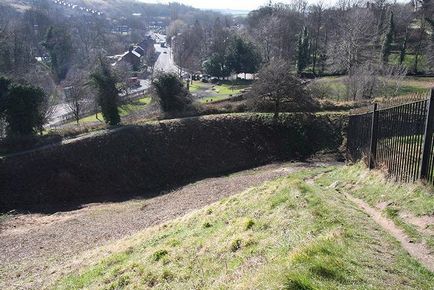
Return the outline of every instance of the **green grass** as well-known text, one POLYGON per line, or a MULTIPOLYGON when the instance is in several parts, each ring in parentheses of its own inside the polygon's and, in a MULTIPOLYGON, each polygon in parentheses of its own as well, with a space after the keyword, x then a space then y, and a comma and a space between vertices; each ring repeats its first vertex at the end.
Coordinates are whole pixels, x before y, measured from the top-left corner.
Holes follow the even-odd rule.
POLYGON ((191 93, 195 93, 201 90, 205 90, 208 89, 209 85, 210 84, 203 83, 198 81, 194 81, 193 84, 190 85, 189 89, 191 93))
MULTIPOLYGON (((148 229, 127 240, 122 241, 124 250, 112 254, 108 257, 62 279, 54 285, 54 289, 144 289, 153 287, 159 289, 432 289, 434 285, 434 275, 409 256, 393 238, 389 236, 339 192, 328 184, 342 176, 348 182, 358 178, 363 169, 359 167, 339 167, 332 169, 322 168, 298 172, 244 192, 160 226, 148 229)), ((425 201, 434 204, 423 195, 412 195, 413 199, 419 198, 424 201, 415 201, 411 206, 424 213, 431 208, 425 201)), ((404 205, 407 199, 397 195, 404 205)), ((384 186, 385 182, 378 179, 379 185, 384 186)), ((391 191, 387 193, 395 196, 391 191)))
MULTIPOLYGON (((409 71, 413 71, 414 67, 415 59, 415 55, 413 54, 406 54, 404 60, 403 64, 409 71)), ((424 55, 420 55, 419 58, 418 71, 424 71, 428 69, 426 58, 424 55)), ((389 56, 389 63, 395 65, 399 64, 399 60, 400 56, 398 53, 394 53, 389 56)))
MULTIPOLYGON (((325 93, 329 99, 336 100, 347 100, 347 92, 343 77, 323 77, 315 81, 322 89, 325 93)), ((434 80, 432 78, 416 77, 406 77, 403 81, 400 87, 396 93, 396 96, 403 96, 418 93, 422 93, 426 92, 429 86, 429 82, 434 80)), ((395 93, 394 88, 392 85, 386 89, 384 93, 387 96, 393 96, 395 93)))
POLYGON ((425 241, 434 251, 434 236, 422 232, 414 225, 402 218, 401 213, 409 213, 416 217, 431 216, 434 214, 434 191, 432 187, 423 185, 421 183, 409 184, 398 183, 386 180, 382 174, 375 171, 370 173, 362 163, 336 170, 318 181, 324 186, 328 186, 337 180, 339 180, 338 188, 345 190, 353 195, 366 201, 373 207, 384 204, 383 214, 393 220, 395 224, 405 231, 409 237, 416 241, 425 241))
MULTIPOLYGON (((119 107, 119 113, 121 117, 127 116, 130 114, 141 110, 151 102, 151 98, 149 97, 143 97, 143 98, 136 100, 135 100, 130 103, 124 104, 119 107)), ((96 122, 103 122, 103 117, 101 113, 97 113, 83 118, 78 121, 82 124, 96 122)), ((69 124, 73 124, 76 122, 72 122, 69 124)))
POLYGON ((229 96, 216 96, 212 97, 208 97, 202 98, 198 101, 201 103, 211 103, 219 101, 226 100, 230 98, 229 96))
POLYGON ((201 103, 207 103, 224 100, 229 98, 234 95, 240 94, 242 90, 246 89, 250 86, 252 82, 243 80, 236 81, 220 81, 220 85, 216 85, 209 83, 203 83, 199 81, 194 81, 192 85, 190 85, 190 93, 200 93, 203 95, 204 91, 213 90, 209 97, 205 96, 198 101, 201 103))

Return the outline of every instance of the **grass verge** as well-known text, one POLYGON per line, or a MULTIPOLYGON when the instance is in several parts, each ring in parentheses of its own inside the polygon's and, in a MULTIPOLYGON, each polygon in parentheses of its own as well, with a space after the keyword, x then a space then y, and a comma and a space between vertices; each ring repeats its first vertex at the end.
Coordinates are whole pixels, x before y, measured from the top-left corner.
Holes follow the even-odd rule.
MULTIPOLYGON (((133 289, 137 288, 178 289, 372 289, 432 289, 434 285, 434 275, 409 256, 394 239, 387 234, 332 186, 327 186, 335 176, 343 175, 346 169, 340 168, 323 168, 301 171, 265 184, 221 201, 184 217, 144 231, 131 239, 123 241, 126 250, 116 253, 57 282, 53 287, 57 289, 133 289)), ((350 180, 351 173, 346 175, 350 180)))
MULTIPOLYGON (((143 98, 124 104, 120 106, 119 107, 119 113, 121 117, 127 116, 131 114, 132 113, 139 111, 145 108, 151 102, 151 98, 149 97, 143 97, 143 98)), ((90 123, 95 122, 103 122, 103 117, 101 113, 97 113, 80 119, 79 123, 82 124, 90 123)), ((70 124, 75 124, 74 120, 73 122, 69 123, 70 124)))

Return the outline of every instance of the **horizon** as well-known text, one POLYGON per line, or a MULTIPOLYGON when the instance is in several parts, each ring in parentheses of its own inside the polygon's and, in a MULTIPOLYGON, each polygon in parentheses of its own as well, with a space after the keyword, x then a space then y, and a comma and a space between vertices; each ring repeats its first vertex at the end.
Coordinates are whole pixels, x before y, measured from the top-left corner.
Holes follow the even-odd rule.
MULTIPOLYGON (((246 11, 250 11, 256 9, 261 6, 265 5, 270 1, 266 0, 241 0, 237 1, 229 0, 221 0, 217 2, 209 0, 180 0, 176 1, 160 0, 139 0, 137 1, 148 3, 152 3, 167 4, 170 2, 176 2, 196 8, 200 9, 219 10, 229 10, 246 11)), ((310 4, 314 4, 320 2, 322 0, 308 0, 307 2, 310 4)), ((281 1, 271 1, 274 3, 280 2, 281 3, 290 3, 290 0, 283 0, 281 1)), ((322 1, 325 5, 331 5, 326 1, 322 1)))

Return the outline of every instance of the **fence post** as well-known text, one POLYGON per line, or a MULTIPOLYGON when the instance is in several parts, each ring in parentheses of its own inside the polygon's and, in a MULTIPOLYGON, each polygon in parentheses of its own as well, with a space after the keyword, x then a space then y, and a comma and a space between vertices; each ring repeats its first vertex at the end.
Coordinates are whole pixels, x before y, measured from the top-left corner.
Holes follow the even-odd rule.
POLYGON ((420 170, 420 179, 428 179, 429 164, 429 160, 431 155, 432 141, 432 134, 434 122, 433 123, 434 113, 434 89, 432 89, 429 98, 427 102, 427 112, 426 116, 425 129, 423 139, 423 145, 422 158, 420 170))
POLYGON ((369 150, 369 169, 374 169, 375 167, 377 151, 377 142, 378 122, 378 106, 376 102, 374 105, 372 118, 371 129, 370 152, 369 150))

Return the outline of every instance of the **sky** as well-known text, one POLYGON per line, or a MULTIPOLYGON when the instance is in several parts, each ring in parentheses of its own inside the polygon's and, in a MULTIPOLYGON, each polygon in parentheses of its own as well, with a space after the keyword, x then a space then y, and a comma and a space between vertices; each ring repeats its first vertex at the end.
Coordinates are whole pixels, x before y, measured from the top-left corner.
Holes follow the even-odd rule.
MULTIPOLYGON (((178 2, 198 8, 205 9, 221 9, 242 10, 253 10, 264 4, 269 2, 266 0, 176 0, 167 1, 165 0, 140 0, 144 2, 157 3, 178 2)), ((315 3, 319 1, 318 0, 307 0, 311 3, 315 3)), ((282 0, 280 1, 272 1, 275 2, 290 2, 287 0, 282 0)), ((331 1, 322 1, 325 3, 331 1)))

